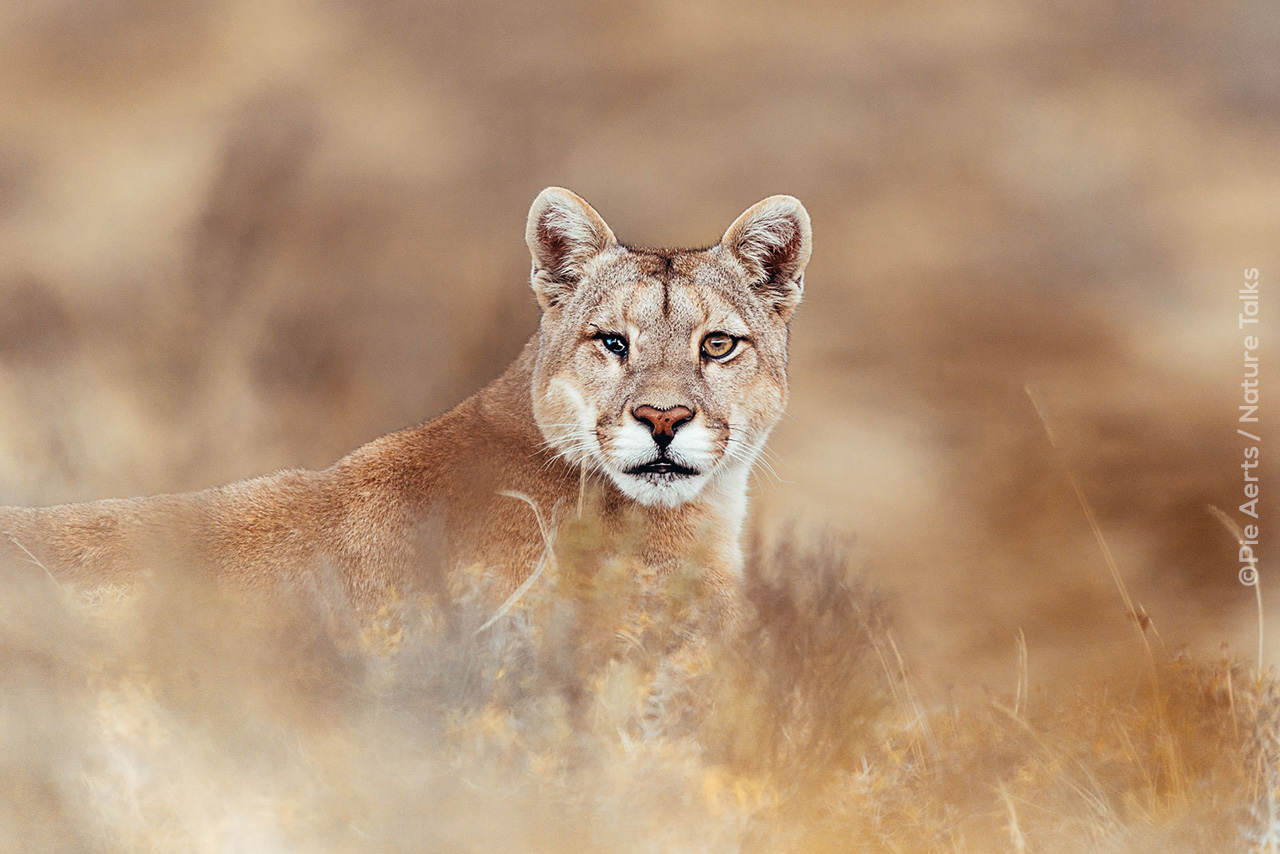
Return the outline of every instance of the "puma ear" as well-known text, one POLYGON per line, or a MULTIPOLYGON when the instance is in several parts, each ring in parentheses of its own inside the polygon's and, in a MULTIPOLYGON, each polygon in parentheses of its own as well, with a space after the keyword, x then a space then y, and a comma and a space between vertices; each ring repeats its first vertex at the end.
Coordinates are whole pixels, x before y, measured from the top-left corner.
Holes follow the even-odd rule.
POLYGON ((811 255, 812 233, 809 215, 798 199, 787 195, 776 195, 761 201, 744 212, 729 228, 721 240, 719 248, 733 256, 746 272, 751 284, 760 296, 785 319, 789 318, 801 299, 803 288, 803 273, 811 255))
POLYGON ((526 225, 526 239, 533 261, 531 285, 543 310, 555 305, 570 294, 582 276, 587 261, 618 243, 607 224, 585 200, 564 188, 550 187, 541 192, 532 204, 526 225))

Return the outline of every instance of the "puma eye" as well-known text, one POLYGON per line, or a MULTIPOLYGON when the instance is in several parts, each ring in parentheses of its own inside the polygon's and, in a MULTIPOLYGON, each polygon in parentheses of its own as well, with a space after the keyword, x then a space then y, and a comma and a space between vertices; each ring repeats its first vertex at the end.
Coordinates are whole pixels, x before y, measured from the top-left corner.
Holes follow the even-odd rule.
POLYGON ((722 359, 728 356, 735 350, 738 340, 732 336, 725 333, 711 333, 704 338, 701 349, 704 356, 713 359, 722 359))
POLYGON ((596 337, 605 349, 621 358, 627 357, 628 349, 628 343, 625 337, 614 334, 601 334, 596 337))

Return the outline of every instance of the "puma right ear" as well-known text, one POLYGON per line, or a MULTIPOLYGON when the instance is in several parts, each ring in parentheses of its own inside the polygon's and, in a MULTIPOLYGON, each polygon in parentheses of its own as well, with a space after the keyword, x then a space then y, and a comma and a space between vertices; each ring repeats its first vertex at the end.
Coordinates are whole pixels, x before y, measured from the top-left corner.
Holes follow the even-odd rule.
POLYGON ((538 194, 529 212, 526 229, 526 239, 533 261, 531 285, 543 310, 557 304, 572 293, 582 275, 587 262, 599 254, 617 245, 616 239, 607 224, 585 200, 564 188, 550 187, 538 194))
POLYGON ((809 215, 798 199, 784 194, 767 198, 748 209, 730 226, 721 240, 719 248, 731 254, 744 269, 753 288, 769 305, 786 319, 791 315, 801 299, 803 288, 803 273, 811 255, 812 235, 809 215))

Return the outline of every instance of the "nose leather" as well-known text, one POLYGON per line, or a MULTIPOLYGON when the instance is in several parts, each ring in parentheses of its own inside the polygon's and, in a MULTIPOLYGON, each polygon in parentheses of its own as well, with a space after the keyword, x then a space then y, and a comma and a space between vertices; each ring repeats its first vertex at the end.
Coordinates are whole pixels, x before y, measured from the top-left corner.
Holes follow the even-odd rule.
POLYGON ((664 410, 648 405, 643 405, 633 409, 633 415, 638 420, 648 424, 654 439, 661 449, 665 449, 674 438, 675 431, 682 425, 693 419, 695 412, 687 406, 677 406, 664 410))

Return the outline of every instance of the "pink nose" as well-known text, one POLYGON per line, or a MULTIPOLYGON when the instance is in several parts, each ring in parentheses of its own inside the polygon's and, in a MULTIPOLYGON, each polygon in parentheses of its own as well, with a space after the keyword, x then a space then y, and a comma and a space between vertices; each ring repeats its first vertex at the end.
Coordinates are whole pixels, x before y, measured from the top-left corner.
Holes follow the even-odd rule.
POLYGON ((633 415, 637 420, 649 424, 654 440, 664 450, 674 438, 676 429, 694 418, 695 412, 686 406, 677 406, 663 410, 647 405, 643 405, 633 409, 633 415))

